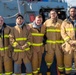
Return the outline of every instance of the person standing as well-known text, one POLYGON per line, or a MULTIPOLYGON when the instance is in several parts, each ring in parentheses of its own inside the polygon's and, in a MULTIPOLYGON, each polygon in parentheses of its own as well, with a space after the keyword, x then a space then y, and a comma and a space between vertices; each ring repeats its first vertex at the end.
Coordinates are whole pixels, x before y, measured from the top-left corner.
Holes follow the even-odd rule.
POLYGON ((34 22, 30 24, 29 24, 32 36, 32 44, 31 42, 32 48, 31 46, 32 52, 32 63, 33 71, 33 75, 41 75, 40 70, 41 63, 43 51, 44 50, 43 43, 43 39, 42 41, 44 34, 41 33, 41 29, 43 20, 41 15, 37 15, 35 18, 34 22))
MULTIPOLYGON (((76 37, 76 7, 71 7, 69 11, 69 17, 68 18, 64 20, 61 26, 61 35, 65 42, 62 46, 64 53, 64 61, 65 71, 66 75, 70 75, 71 74, 72 66, 72 60, 74 57, 75 67, 76 69, 76 53, 75 49, 76 51, 74 43, 75 44, 74 42, 76 37)), ((76 75, 76 74, 75 73, 75 75, 76 75)))
POLYGON ((11 31, 11 27, 7 26, 5 22, 4 21, 3 17, 1 15, 0 18, 0 75, 4 75, 2 74, 4 70, 5 72, 5 75, 12 75, 13 68, 12 61, 12 56, 11 58, 12 54, 11 56, 12 52, 12 46, 10 45, 9 36, 9 35, 11 31), (3 68, 4 65, 4 69, 3 68))
POLYGON ((31 38, 30 33, 30 32, 27 27, 28 26, 24 24, 24 19, 22 15, 21 14, 17 14, 16 19, 16 26, 13 27, 10 35, 10 39, 11 45, 12 45, 14 49, 12 57, 13 57, 14 63, 14 73, 17 75, 21 75, 21 66, 22 62, 23 62, 26 68, 26 75, 32 75, 32 68, 30 59, 31 59, 30 43, 31 38))
MULTIPOLYGON (((55 10, 51 10, 49 15, 50 15, 51 18, 45 21, 41 29, 41 31, 44 35, 45 33, 46 38, 47 38, 45 46, 46 51, 47 51, 45 56, 45 60, 48 67, 48 71, 49 71, 51 65, 52 65, 54 57, 55 54, 57 62, 57 67, 60 73, 60 75, 64 75, 63 70, 64 72, 64 66, 63 61, 64 63, 63 58, 63 53, 61 47, 61 43, 62 45, 63 41, 61 37, 60 30, 62 22, 62 20, 58 19, 58 18, 57 14, 55 10)), ((47 72, 47 75, 50 75, 50 73, 51 72, 47 72)))

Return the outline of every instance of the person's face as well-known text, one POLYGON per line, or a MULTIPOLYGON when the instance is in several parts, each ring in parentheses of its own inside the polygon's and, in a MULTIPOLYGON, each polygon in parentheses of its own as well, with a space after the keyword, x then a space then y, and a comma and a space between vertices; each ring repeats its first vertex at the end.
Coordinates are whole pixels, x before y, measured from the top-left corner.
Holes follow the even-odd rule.
POLYGON ((70 11, 70 15, 71 17, 75 17, 76 15, 76 9, 75 8, 71 8, 70 11))
POLYGON ((42 19, 42 18, 35 17, 37 18, 35 18, 35 22, 37 25, 41 25, 43 20, 42 19))
POLYGON ((50 14, 51 19, 53 19, 57 18, 57 13, 55 11, 51 11, 50 14))
POLYGON ((19 17, 16 19, 16 23, 19 25, 21 25, 24 21, 25 20, 21 18, 23 17, 19 17))
POLYGON ((4 23, 4 19, 0 16, 0 27, 2 27, 4 23))

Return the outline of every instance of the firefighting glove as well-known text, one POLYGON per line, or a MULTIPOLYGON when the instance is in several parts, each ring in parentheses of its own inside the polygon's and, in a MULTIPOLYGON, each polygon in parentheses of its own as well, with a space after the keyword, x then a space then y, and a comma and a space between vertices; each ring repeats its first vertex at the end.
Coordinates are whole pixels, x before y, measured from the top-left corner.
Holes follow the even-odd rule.
POLYGON ((66 43, 62 44, 62 48, 63 52, 68 53, 70 54, 72 50, 73 49, 69 49, 71 45, 69 44, 67 43, 69 42, 64 42, 66 43))

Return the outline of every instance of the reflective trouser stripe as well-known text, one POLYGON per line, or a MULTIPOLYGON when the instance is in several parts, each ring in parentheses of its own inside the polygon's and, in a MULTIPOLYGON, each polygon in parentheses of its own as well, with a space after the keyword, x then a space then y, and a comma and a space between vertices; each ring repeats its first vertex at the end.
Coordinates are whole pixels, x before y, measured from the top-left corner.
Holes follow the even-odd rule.
POLYGON ((65 68, 66 71, 68 71, 72 70, 72 68, 65 68))
POLYGON ((48 67, 49 66, 53 63, 47 63, 48 67))
POLYGON ((59 70, 63 70, 65 68, 63 67, 58 67, 59 70))
POLYGON ((30 50, 30 48, 26 48, 25 50, 15 49, 14 48, 14 52, 22 52, 30 50))
POLYGON ((35 74, 39 73, 38 72, 38 70, 32 72, 35 74))
POLYGON ((26 75, 32 75, 32 73, 26 73, 26 75))
POLYGON ((2 72, 0 75, 3 75, 2 72))
POLYGON ((11 72, 8 72, 4 74, 9 75, 13 73, 11 72))
POLYGON ((37 68, 38 72, 40 69, 41 68, 37 68))

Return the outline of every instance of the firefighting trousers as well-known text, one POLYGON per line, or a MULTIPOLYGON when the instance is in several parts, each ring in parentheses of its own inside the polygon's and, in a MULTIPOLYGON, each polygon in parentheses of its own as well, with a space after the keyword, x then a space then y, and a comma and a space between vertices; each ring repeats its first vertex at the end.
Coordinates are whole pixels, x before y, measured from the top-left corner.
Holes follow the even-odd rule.
POLYGON ((74 54, 73 58, 74 57, 75 69, 75 74, 76 72, 76 52, 75 50, 73 56, 74 54))
POLYGON ((3 73, 3 67, 4 65, 5 74, 7 75, 11 75, 13 70, 13 68, 12 59, 7 56, 6 56, 1 57, 0 55, 0 74, 3 73))
POLYGON ((65 72, 66 74, 70 74, 72 69, 72 61, 73 53, 68 54, 70 53, 65 53, 64 51, 64 62, 65 72))
POLYGON ((26 54, 22 52, 23 53, 18 53, 18 57, 17 60, 14 60, 14 73, 17 74, 21 74, 21 66, 22 62, 23 62, 26 68, 26 74, 28 75, 32 75, 32 66, 30 60, 27 56, 27 54, 26 54))
POLYGON ((47 50, 45 57, 45 60, 48 67, 49 69, 52 63, 53 63, 54 55, 56 56, 57 64, 58 70, 61 72, 65 71, 64 70, 64 64, 63 57, 63 53, 60 47, 61 46, 55 45, 56 44, 50 45, 48 43, 47 50))
POLYGON ((37 75, 40 70, 41 63, 42 57, 42 52, 41 51, 35 52, 33 51, 32 61, 33 73, 35 75, 37 75))

